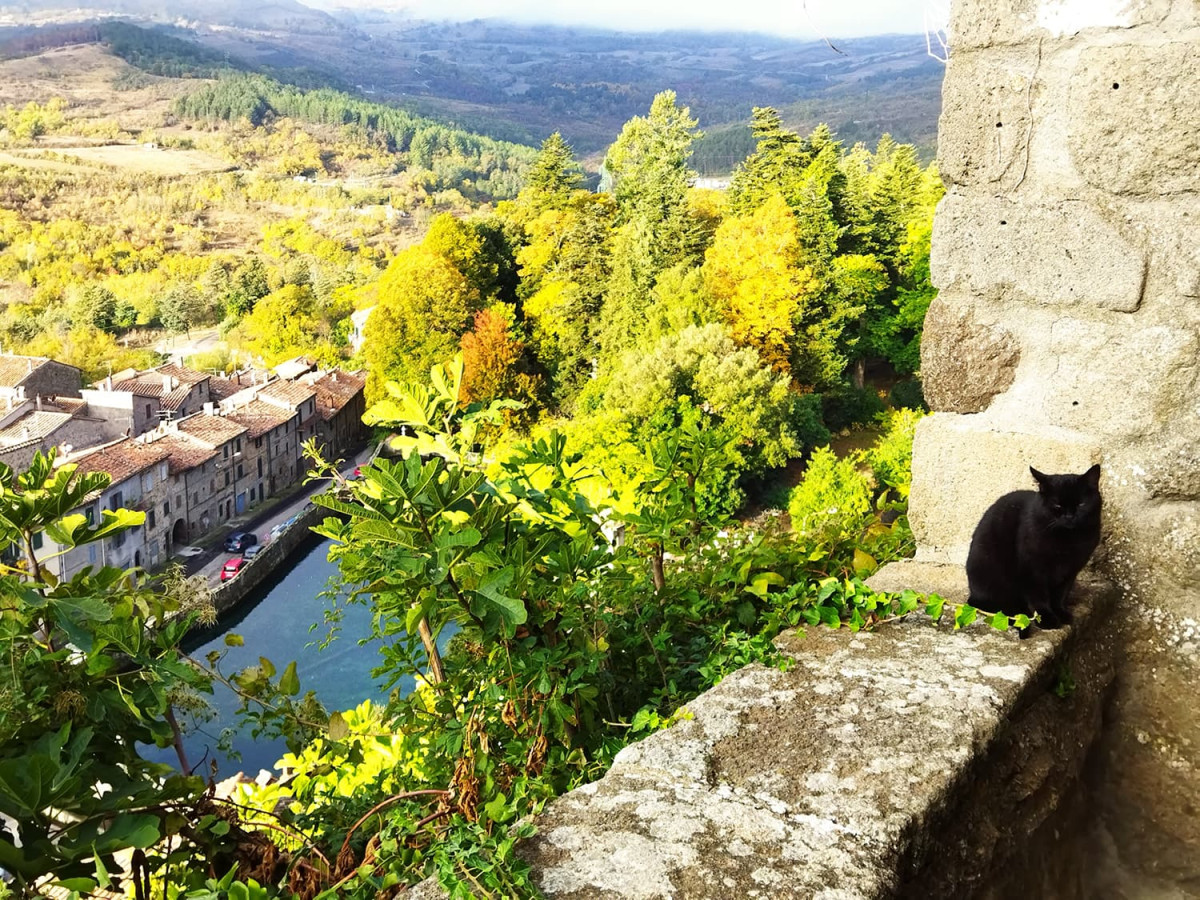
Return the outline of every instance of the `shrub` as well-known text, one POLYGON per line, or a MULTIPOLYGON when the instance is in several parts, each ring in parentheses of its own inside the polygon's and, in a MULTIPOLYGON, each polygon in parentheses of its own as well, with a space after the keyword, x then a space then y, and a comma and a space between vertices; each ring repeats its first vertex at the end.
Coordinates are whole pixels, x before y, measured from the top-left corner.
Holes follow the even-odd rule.
POLYGON ((871 482, 860 469, 863 459, 858 453, 840 459, 826 446, 817 450, 810 459, 804 478, 792 491, 788 506, 794 532, 806 536, 824 536, 831 530, 844 530, 847 523, 856 526, 871 509, 871 482))
POLYGON ((889 395, 889 402, 895 409, 908 409, 926 411, 928 408, 925 401, 922 384, 919 377, 898 382, 892 389, 889 395))

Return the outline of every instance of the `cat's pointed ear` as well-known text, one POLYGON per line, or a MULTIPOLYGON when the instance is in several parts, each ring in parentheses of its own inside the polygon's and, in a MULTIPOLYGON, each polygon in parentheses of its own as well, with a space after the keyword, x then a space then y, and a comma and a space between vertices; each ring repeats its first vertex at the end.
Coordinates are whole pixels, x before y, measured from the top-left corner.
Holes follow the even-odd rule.
POLYGON ((1030 470, 1031 474, 1040 487, 1044 489, 1049 486, 1049 477, 1030 466, 1030 470))
POLYGON ((1089 486, 1094 489, 1098 487, 1101 472, 1101 468, 1099 464, 1095 464, 1082 476, 1089 486))

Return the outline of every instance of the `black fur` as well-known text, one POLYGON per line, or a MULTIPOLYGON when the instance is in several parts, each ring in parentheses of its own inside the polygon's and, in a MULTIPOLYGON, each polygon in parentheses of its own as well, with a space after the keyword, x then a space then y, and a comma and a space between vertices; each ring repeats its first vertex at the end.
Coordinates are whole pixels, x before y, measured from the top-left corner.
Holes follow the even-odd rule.
POLYGON ((1016 491, 1000 497, 984 514, 973 535, 966 567, 970 592, 969 603, 979 609, 1014 616, 1040 614, 1042 628, 1056 628, 1073 620, 1066 601, 1076 578, 1099 543, 1102 499, 1099 490, 1100 467, 1096 465, 1081 475, 1045 475, 1030 467, 1039 491, 1016 491))

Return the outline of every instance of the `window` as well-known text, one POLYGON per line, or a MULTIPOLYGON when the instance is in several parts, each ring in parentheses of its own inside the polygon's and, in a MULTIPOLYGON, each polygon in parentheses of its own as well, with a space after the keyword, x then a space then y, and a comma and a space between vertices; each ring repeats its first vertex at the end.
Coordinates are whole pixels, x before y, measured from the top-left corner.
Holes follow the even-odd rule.
POLYGON ((153 415, 152 408, 151 404, 146 404, 145 409, 145 416, 147 420, 151 419, 153 415))
POLYGON ((114 493, 110 501, 110 510, 116 510, 122 508, 123 504, 123 492, 117 491, 119 492, 114 493))
POLYGON ((95 506, 90 506, 85 509, 85 515, 88 526, 95 526, 95 506))
POLYGON ((229 445, 225 444, 223 447, 223 457, 228 460, 230 451, 229 445))
POLYGON ((255 495, 255 488, 251 487, 249 494, 249 498, 251 502, 254 502, 256 498, 255 495))
POLYGON ((32 546, 35 551, 42 549, 44 542, 44 540, 42 532, 35 532, 32 537, 32 546))
POLYGON ((228 488, 230 481, 230 474, 227 469, 224 473, 224 486, 228 488))
POLYGON ((235 451, 240 453, 242 449, 242 443, 240 438, 237 438, 235 442, 235 451))
POLYGON ((163 502, 163 514, 166 518, 170 516, 170 504, 169 500, 163 502))
POLYGON ((97 557, 95 544, 88 545, 88 556, 90 565, 94 565, 96 562, 96 557, 97 557))
POLYGON ((193 503, 198 506, 199 504, 199 496, 198 492, 194 492, 193 499, 193 503))
POLYGON ((256 438, 255 439, 255 447, 257 448, 261 448, 262 444, 262 440, 261 436, 256 438))
POLYGON ((154 528, 156 523, 156 518, 154 508, 147 509, 147 524, 150 529, 154 528))
POLYGON ((244 471, 243 464, 239 462, 237 468, 237 478, 241 479, 240 478, 244 477, 244 471))

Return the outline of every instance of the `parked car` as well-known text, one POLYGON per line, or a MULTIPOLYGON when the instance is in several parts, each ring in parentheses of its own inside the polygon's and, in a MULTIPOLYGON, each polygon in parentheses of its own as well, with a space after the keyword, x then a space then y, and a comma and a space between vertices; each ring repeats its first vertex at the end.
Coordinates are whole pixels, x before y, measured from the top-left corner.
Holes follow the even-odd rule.
POLYGON ((265 549, 265 544, 255 543, 248 547, 243 552, 243 559, 247 560, 247 561, 252 559, 265 549))
POLYGON ((296 522, 298 516, 293 516, 287 520, 279 523, 272 527, 270 531, 270 536, 271 540, 275 540, 294 523, 296 522))
POLYGON ((233 578, 239 573, 246 563, 245 557, 234 557, 227 560, 222 569, 220 575, 220 581, 223 583, 233 578))
POLYGON ((259 542, 255 534, 247 532, 234 532, 227 537, 224 546, 225 552, 243 552, 249 547, 259 542))

